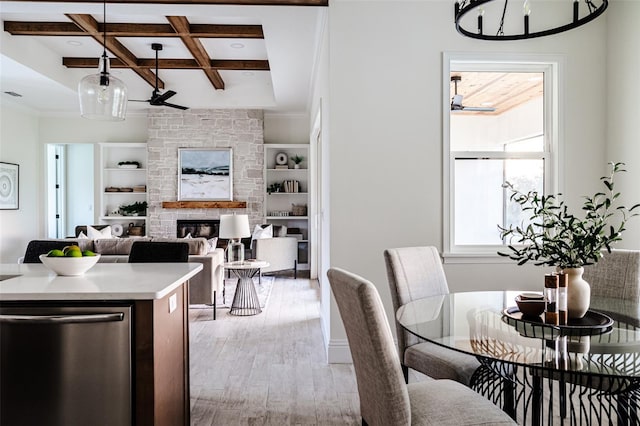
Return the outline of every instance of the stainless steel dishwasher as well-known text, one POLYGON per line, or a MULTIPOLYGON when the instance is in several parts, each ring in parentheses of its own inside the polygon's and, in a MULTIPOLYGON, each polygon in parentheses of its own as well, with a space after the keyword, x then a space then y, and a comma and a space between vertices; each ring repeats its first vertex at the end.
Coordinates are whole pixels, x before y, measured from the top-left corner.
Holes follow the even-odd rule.
POLYGON ((131 322, 132 308, 130 304, 105 306, 89 305, 83 306, 58 304, 54 305, 5 302, 0 307, 0 426, 65 426, 110 425, 119 426, 132 424, 132 373, 131 322))

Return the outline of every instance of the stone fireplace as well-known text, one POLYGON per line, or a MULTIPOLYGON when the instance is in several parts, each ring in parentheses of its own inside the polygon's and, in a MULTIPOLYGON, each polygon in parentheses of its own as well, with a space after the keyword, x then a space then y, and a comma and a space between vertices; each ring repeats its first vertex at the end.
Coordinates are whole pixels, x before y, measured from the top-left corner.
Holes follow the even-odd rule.
POLYGON ((168 109, 151 109, 148 116, 148 168, 147 172, 148 210, 147 232, 148 236, 170 238, 178 235, 178 221, 200 221, 211 222, 219 219, 221 214, 241 213, 248 214, 251 227, 263 222, 264 186, 264 155, 263 114, 262 110, 239 109, 235 110, 192 110, 180 111, 168 109), (232 148, 233 158, 233 200, 247 202, 247 209, 163 208, 162 201, 177 201, 178 175, 178 148, 208 148, 232 148))

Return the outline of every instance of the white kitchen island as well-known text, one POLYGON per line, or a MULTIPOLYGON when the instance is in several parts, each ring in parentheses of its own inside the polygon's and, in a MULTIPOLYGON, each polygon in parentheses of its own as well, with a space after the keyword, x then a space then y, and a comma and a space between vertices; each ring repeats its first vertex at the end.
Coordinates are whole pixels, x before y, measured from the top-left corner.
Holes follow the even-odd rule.
POLYGON ((58 276, 41 264, 0 264, 0 330, 2 410, 0 423, 12 424, 16 418, 23 424, 59 425, 90 424, 86 421, 97 416, 97 411, 104 410, 99 416, 117 414, 117 424, 186 426, 190 424, 189 373, 188 280, 203 269, 200 263, 156 263, 120 264, 98 263, 83 275, 75 277, 58 276), (101 321, 94 319, 116 315, 120 319, 101 321))

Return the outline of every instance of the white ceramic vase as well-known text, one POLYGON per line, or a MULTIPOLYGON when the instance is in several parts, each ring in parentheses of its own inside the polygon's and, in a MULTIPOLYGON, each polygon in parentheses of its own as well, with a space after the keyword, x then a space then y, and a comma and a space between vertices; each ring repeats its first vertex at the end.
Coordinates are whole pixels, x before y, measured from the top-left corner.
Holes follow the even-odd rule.
POLYGON ((590 305, 590 284, 582 278, 584 270, 583 266, 578 268, 567 268, 563 269, 563 272, 568 275, 567 298, 567 305, 568 317, 573 319, 582 318, 588 310, 590 305))

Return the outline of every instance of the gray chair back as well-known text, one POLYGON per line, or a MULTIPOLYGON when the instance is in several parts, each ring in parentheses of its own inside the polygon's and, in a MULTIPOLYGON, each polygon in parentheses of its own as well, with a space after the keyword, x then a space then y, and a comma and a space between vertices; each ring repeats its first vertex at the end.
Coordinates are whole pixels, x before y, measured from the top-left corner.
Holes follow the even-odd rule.
MULTIPOLYGON (((431 246, 424 247, 410 247, 386 249, 384 255, 388 281, 390 288, 394 312, 398 310, 400 306, 417 299, 450 293, 439 253, 435 247, 431 246)), ((407 332, 396 322, 398 346, 400 353, 404 353, 405 348, 419 342, 418 338, 407 332)))
POLYGON ((611 253, 605 252, 603 258, 593 265, 585 265, 583 278, 591 285, 591 293, 596 296, 629 300, 635 302, 640 302, 640 250, 634 250, 612 249, 611 253))
POLYGON ((336 268, 331 268, 328 272, 328 278, 345 327, 356 375, 362 419, 370 426, 383 425, 403 426, 411 424, 411 411, 408 391, 404 381, 399 358, 394 346, 393 339, 383 306, 375 286, 368 281, 352 273, 336 268))

